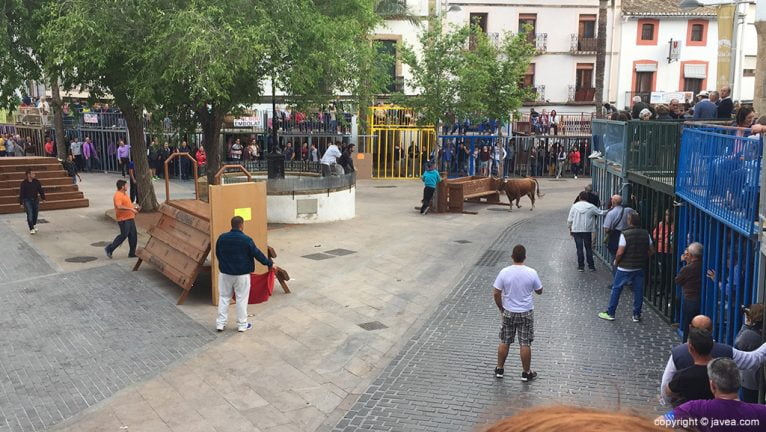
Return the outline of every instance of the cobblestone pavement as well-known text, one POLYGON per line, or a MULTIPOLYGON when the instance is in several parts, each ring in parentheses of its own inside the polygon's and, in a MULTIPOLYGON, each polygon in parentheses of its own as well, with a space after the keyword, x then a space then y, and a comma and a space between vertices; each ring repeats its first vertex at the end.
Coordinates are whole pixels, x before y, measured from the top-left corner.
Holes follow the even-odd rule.
MULTIPOLYGON (((74 272, 37 276, 43 269, 44 259, 21 244, 19 250, 32 266, 22 268, 28 279, 19 280, 19 271, 5 268, 0 286, 0 328, 4 334, 0 346, 0 432, 41 431, 107 398, 123 388, 146 379, 214 339, 213 333, 195 322, 164 297, 148 282, 117 265, 113 265, 74 272)), ((11 239, 11 247, 21 240, 2 231, 3 239, 11 239)), ((18 257, 12 255, 10 262, 16 262, 18 257)))
POLYGON ((600 263, 597 273, 577 273, 575 249, 566 229, 566 211, 539 212, 505 229, 431 316, 335 427, 335 431, 373 430, 378 431, 470 431, 531 406, 557 403, 574 404, 610 410, 628 408, 652 416, 661 411, 657 401, 659 382, 670 347, 678 341, 671 328, 653 311, 645 306, 643 322, 636 324, 630 320, 631 292, 625 289, 615 322, 601 321, 595 314, 605 309, 608 299, 609 271, 600 263), (498 271, 509 263, 511 250, 518 243, 525 244, 528 252, 527 264, 539 271, 544 287, 544 295, 535 298, 535 340, 533 344, 532 368, 540 373, 538 380, 531 383, 520 383, 521 370, 517 345, 513 344, 505 369, 505 379, 499 380, 493 377, 500 320, 492 298, 492 284, 498 271))
POLYGON ((0 282, 7 282, 54 273, 56 271, 47 260, 34 249, 31 247, 17 234, 13 230, 5 221, 0 221, 0 238, 2 241, 0 244, 0 255, 2 255, 2 259, 0 259, 0 282))

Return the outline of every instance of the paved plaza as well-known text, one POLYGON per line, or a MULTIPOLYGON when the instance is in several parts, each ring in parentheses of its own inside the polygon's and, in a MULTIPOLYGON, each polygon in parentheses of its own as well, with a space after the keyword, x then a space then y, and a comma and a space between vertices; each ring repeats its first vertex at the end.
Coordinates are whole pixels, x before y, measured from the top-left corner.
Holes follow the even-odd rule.
MULTIPOLYGON (((412 209, 423 191, 419 183, 407 181, 361 181, 357 189, 357 218, 346 222, 308 226, 273 226, 268 239, 279 255, 276 263, 290 271, 292 295, 278 292, 265 304, 250 306, 254 331, 214 333, 215 311, 205 284, 196 285, 185 305, 174 305, 180 291, 147 265, 134 273, 126 250, 118 250, 113 261, 103 256, 100 244, 116 235, 116 224, 103 216, 111 204, 114 176, 90 174, 81 185, 91 202, 91 208, 41 213, 47 221, 36 236, 26 234, 22 215, 0 217, 3 249, 14 248, 2 267, 0 314, 6 339, 1 352, 2 431, 197 431, 468 430, 531 405, 554 403, 577 403, 609 409, 632 408, 648 414, 657 413, 656 395, 662 367, 674 338, 670 328, 647 308, 642 324, 629 322, 626 293, 616 322, 603 322, 594 315, 606 305, 608 274, 604 266, 595 274, 574 272, 574 245, 566 232, 565 215, 573 197, 588 181, 540 181, 545 196, 530 213, 528 200, 511 213, 501 206, 468 205, 476 214, 420 215, 412 209), (492 377, 499 322, 490 287, 498 270, 510 261, 510 249, 518 242, 529 246, 529 264, 539 270, 546 290, 536 301, 536 338, 532 366, 540 372, 539 381, 522 385, 516 348, 511 349, 504 381, 492 377), (86 263, 66 262, 67 257, 94 257, 86 263)), ((189 183, 174 185, 174 196, 187 196, 192 189, 189 183)))

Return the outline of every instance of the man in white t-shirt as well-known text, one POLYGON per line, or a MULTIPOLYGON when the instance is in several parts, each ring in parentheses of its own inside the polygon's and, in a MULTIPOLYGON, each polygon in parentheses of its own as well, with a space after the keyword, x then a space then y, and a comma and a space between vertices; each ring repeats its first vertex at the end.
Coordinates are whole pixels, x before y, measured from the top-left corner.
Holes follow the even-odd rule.
POLYGON ((628 216, 628 228, 621 233, 614 263, 616 269, 613 282, 612 291, 607 311, 598 314, 599 318, 610 321, 614 320, 621 292, 626 285, 632 285, 634 297, 632 321, 638 323, 641 319, 644 284, 644 270, 648 262, 649 257, 654 254, 654 248, 651 236, 647 230, 640 228, 640 217, 638 213, 632 211, 628 216))
POLYGON ((330 176, 331 172, 331 166, 336 164, 338 159, 342 154, 336 144, 331 144, 325 151, 320 161, 322 170, 322 176, 325 177, 330 176))
POLYGON ((497 306, 501 310, 502 324, 500 335, 500 343, 498 347, 498 360, 495 372, 496 378, 503 378, 505 361, 509 352, 509 345, 513 343, 517 332, 519 340, 521 361, 523 369, 521 380, 525 382, 531 381, 537 377, 537 372, 531 371, 531 343, 534 339, 533 306, 532 292, 540 295, 543 291, 542 284, 535 270, 525 265, 526 251, 523 245, 516 245, 513 249, 512 256, 513 264, 501 270, 494 283, 494 299, 497 306))

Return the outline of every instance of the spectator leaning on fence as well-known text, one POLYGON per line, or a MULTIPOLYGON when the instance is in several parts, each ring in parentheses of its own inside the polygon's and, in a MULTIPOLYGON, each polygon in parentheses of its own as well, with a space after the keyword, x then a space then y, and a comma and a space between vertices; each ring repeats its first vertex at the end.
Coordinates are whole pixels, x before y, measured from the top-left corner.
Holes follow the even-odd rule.
MULTIPOLYGON (((743 323, 741 328, 734 341, 734 348, 746 352, 754 351, 762 345, 764 340, 763 335, 763 324, 764 306, 761 304, 752 304, 747 307, 742 307, 743 317, 743 323)), ((752 403, 756 403, 758 399, 759 386, 764 383, 763 370, 759 367, 746 369, 741 370, 742 389, 743 401, 752 403)))
POLYGON ((681 285, 683 295, 682 318, 681 327, 683 334, 683 341, 686 342, 689 332, 689 328, 692 318, 700 313, 700 303, 701 287, 703 275, 702 263, 703 251, 704 249, 702 244, 695 242, 688 245, 686 249, 683 253, 681 259, 685 264, 679 272, 674 281, 676 285, 681 285))
POLYGON ((708 384, 707 365, 713 358, 711 354, 714 346, 714 341, 710 332, 704 329, 694 329, 689 332, 687 347, 693 360, 692 365, 676 373, 673 378, 663 390, 667 398, 671 400, 674 407, 691 400, 712 399, 713 395, 708 384))
POLYGON ((338 147, 334 142, 327 147, 320 161, 322 170, 322 176, 325 177, 331 175, 331 167, 337 163, 337 160, 342 154, 338 147))

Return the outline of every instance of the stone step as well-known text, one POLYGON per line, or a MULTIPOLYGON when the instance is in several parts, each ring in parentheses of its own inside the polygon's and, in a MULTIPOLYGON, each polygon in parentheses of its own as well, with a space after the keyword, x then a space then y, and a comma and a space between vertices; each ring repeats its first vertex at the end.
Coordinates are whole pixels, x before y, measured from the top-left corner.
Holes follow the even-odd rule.
MULTIPOLYGON (((46 202, 40 204, 40 211, 87 207, 88 207, 89 203, 88 199, 83 198, 79 199, 57 200, 46 201, 46 202)), ((19 213, 23 213, 24 209, 17 203, 12 204, 0 204, 0 214, 19 213)))
MULTIPOLYGON (((58 169, 44 170, 35 170, 34 173, 36 178, 38 178, 42 183, 44 179, 59 177, 66 177, 66 173, 59 165, 58 169)), ((11 180, 15 180, 20 182, 26 178, 25 170, 13 171, 0 171, 0 181, 11 180)))
MULTIPOLYGON (((12 164, 0 165, 0 172, 7 173, 11 173, 20 172, 23 174, 27 168, 32 168, 34 172, 49 171, 54 171, 63 170, 61 163, 57 162, 50 162, 52 163, 38 164, 31 165, 29 164, 12 164)), ((0 158, 1 161, 4 158, 0 158)))
MULTIPOLYGON (((83 193, 75 190, 76 191, 56 192, 46 192, 46 199, 52 201, 70 200, 83 199, 84 197, 83 193)), ((18 192, 12 196, 0 196, 0 204, 18 204, 19 199, 18 192)))
MULTIPOLYGON (((47 185, 43 184, 44 191, 47 193, 70 192, 79 190, 78 186, 71 183, 71 180, 70 183, 62 185, 47 185)), ((19 192, 19 182, 10 188, 4 188, 0 189, 0 197, 5 196, 18 196, 19 192)))
POLYGON ((51 164, 59 164, 57 158, 51 157, 4 157, 0 159, 0 167, 4 167, 10 165, 16 165, 33 166, 51 164))
MULTIPOLYGON (((44 189, 45 188, 50 185, 61 185, 72 184, 72 178, 61 175, 63 176, 57 176, 57 177, 41 179, 40 181, 44 189)), ((20 180, 0 180, 0 189, 14 188, 18 188, 20 184, 20 180)))

